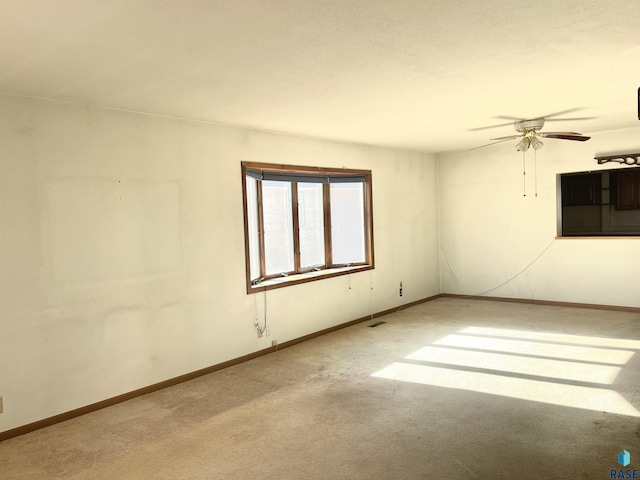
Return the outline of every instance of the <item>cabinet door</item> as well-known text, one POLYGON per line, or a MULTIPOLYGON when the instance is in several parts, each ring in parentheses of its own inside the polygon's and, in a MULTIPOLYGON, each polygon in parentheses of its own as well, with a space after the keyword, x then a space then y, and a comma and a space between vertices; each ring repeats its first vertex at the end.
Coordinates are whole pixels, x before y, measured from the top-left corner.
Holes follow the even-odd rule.
POLYGON ((616 208, 620 210, 640 209, 639 199, 640 201, 640 172, 635 170, 625 170, 616 172, 617 181, 616 183, 617 189, 616 204, 616 208))
POLYGON ((601 203, 601 175, 597 173, 595 174, 588 174, 570 175, 562 177, 562 186, 563 206, 598 205, 601 203))

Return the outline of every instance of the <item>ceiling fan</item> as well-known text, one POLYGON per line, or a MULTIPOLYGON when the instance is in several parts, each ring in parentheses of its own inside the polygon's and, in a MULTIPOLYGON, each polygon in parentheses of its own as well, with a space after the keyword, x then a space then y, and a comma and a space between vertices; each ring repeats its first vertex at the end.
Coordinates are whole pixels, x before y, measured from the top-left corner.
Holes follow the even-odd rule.
MULTIPOLYGON (((520 119, 512 117, 503 116, 495 117, 511 120, 514 127, 519 134, 489 139, 493 142, 473 149, 481 148, 503 142, 520 138, 521 139, 516 145, 516 150, 525 152, 531 147, 537 150, 543 147, 543 143, 539 138, 548 138, 578 141, 585 141, 591 138, 575 132, 540 132, 546 121, 551 121, 586 120, 594 117, 570 118, 551 118, 553 117, 575 111, 580 109, 571 109, 539 117, 528 119, 520 119)), ((509 123, 473 129, 474 130, 481 130, 499 127, 511 124, 509 123)))

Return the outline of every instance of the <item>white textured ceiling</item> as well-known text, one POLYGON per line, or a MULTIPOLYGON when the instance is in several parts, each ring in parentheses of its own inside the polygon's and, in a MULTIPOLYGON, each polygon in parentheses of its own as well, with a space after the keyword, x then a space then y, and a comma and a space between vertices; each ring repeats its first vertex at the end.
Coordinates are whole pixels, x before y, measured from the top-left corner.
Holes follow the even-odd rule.
POLYGON ((639 126, 635 96, 640 83, 640 0, 543 0, 531 1, 511 0, 199 0, 0 0, 0 92, 60 99, 118 108, 344 141, 438 152, 481 146, 488 138, 512 134, 512 126, 480 131, 468 131, 473 128, 505 122, 494 116, 533 117, 573 108, 583 108, 566 116, 598 117, 592 120, 547 123, 546 131, 575 131, 590 135, 599 131, 639 126))

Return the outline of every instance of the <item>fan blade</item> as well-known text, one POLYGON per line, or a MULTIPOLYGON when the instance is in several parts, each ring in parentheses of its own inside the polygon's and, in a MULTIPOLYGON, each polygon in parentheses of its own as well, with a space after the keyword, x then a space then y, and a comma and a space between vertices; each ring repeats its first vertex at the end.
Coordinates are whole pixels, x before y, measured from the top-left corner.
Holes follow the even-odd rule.
POLYGON ((550 121, 548 122, 557 121, 576 121, 589 120, 599 118, 597 117, 577 117, 573 118, 559 118, 557 119, 553 118, 549 119, 545 119, 545 121, 550 121))
POLYGON ((509 140, 518 138, 522 136, 523 135, 510 135, 512 136, 499 137, 495 138, 491 138, 490 140, 509 140))
POLYGON ((532 120, 540 118, 544 119, 546 121, 554 121, 577 120, 583 120, 597 118, 595 117, 566 118, 558 119, 551 119, 554 117, 565 114, 585 109, 582 107, 574 108, 546 115, 528 118, 521 118, 509 116, 497 116, 493 118, 502 119, 516 121, 521 121, 532 120))
POLYGON ((513 122, 509 122, 509 123, 500 124, 482 127, 480 127, 467 130, 469 131, 477 131, 495 128, 501 127, 509 125, 513 125, 513 122))
MULTIPOLYGON (((482 148, 493 145, 498 143, 502 143, 512 139, 513 138, 506 138, 501 140, 487 144, 477 147, 473 148, 468 151, 470 151, 482 148)), ((516 138, 518 137, 513 137, 516 138)))
MULTIPOLYGON (((547 115, 543 115, 529 118, 516 117, 508 116, 497 116, 493 118, 511 120, 515 121, 530 120, 536 119, 538 118, 549 119, 549 118, 565 114, 585 109, 582 107, 578 107, 580 108, 576 108, 568 109, 563 111, 552 113, 547 115)), ((566 119, 561 119, 564 120, 566 119)))
POLYGON ((563 111, 557 112, 551 114, 545 115, 541 117, 546 119, 557 116, 582 110, 585 108, 583 107, 579 107, 575 108, 569 109, 563 111))
POLYGON ((550 135, 572 135, 579 136, 583 135, 581 133, 573 132, 540 132, 536 133, 536 135, 544 137, 550 135))
POLYGON ((577 121, 594 119, 598 117, 586 117, 564 118, 557 118, 559 119, 551 118, 558 116, 581 110, 584 110, 584 107, 578 107, 557 112, 542 116, 527 118, 508 116, 495 116, 496 119, 509 120, 509 123, 500 124, 470 129, 467 131, 477 131, 501 127, 513 124, 514 122, 518 122, 541 119, 545 121, 577 121))
POLYGON ((569 135, 547 134, 543 136, 546 138, 562 139, 566 140, 585 141, 589 140, 591 137, 586 136, 574 135, 569 135))
MULTIPOLYGON (((516 122, 518 122, 525 119, 517 117, 511 117, 508 115, 499 115, 496 117, 492 117, 494 118, 498 118, 501 120, 511 120, 511 123, 516 122)), ((508 122, 507 125, 509 125, 508 122)))
POLYGON ((515 121, 520 121, 524 119, 516 117, 508 116, 495 116, 494 118, 498 119, 511 120, 512 122, 515 121))

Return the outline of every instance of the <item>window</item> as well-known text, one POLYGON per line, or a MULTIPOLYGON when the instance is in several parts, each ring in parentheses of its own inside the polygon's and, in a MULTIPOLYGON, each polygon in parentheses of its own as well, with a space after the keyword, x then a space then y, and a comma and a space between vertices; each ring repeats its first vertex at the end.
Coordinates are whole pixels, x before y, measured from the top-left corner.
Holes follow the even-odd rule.
POLYGON ((371 172, 366 170, 340 169, 336 170, 312 167, 289 166, 242 162, 247 293, 319 279, 374 268, 371 187, 371 172))
POLYGON ((559 175, 560 196, 558 231, 559 236, 640 236, 640 168, 634 167, 592 172, 582 172, 559 175))

